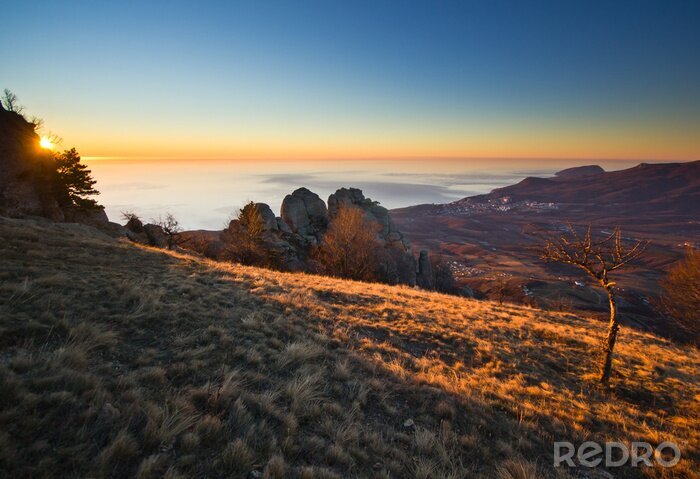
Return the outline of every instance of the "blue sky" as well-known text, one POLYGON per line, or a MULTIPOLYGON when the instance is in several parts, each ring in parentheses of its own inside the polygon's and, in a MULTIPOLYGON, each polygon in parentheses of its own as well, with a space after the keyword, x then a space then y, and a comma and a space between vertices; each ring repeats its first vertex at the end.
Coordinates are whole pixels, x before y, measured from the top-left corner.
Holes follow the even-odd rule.
POLYGON ((3 13, 3 27, 0 31, 0 86, 14 90, 31 113, 44 117, 48 128, 88 155, 119 156, 326 156, 510 156, 624 157, 697 159, 700 152, 700 1, 538 2, 395 2, 64 2, 17 2, 3 13))

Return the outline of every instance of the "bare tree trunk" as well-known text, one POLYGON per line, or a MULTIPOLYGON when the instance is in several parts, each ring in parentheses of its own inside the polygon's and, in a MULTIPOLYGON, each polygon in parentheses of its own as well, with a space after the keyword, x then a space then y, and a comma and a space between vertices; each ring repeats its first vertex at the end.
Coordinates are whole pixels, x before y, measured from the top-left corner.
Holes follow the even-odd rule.
POLYGON ((603 346, 604 360, 600 380, 603 385, 607 385, 611 376, 613 352, 619 328, 619 324, 617 318, 617 310, 615 297, 612 289, 606 287, 606 291, 609 299, 610 317, 607 336, 603 346))

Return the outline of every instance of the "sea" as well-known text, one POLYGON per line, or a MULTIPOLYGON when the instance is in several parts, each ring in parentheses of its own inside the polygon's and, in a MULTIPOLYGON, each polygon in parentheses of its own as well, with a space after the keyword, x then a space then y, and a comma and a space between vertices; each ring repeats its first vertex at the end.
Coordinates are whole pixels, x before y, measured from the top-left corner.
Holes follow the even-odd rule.
POLYGON ((185 159, 92 157, 82 159, 91 170, 101 194, 97 199, 105 208, 110 220, 123 223, 122 217, 125 212, 134 213, 146 221, 155 220, 169 213, 174 215, 185 229, 223 229, 243 205, 250 201, 267 203, 277 215, 284 196, 301 187, 306 187, 326 201, 329 195, 342 187, 360 188, 366 196, 390 209, 422 204, 447 203, 469 196, 486 193, 494 189, 516 183, 528 176, 548 177, 562 169, 574 166, 598 164, 607 170, 616 170, 635 166, 640 161, 614 160, 499 159, 438 159, 434 158, 338 160, 185 159))

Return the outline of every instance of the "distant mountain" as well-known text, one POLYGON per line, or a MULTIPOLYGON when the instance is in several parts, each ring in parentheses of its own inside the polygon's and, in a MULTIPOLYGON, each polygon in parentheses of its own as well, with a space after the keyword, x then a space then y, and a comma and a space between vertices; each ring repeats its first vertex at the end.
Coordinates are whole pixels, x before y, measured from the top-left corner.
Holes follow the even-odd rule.
POLYGON ((635 167, 622 170, 606 172, 598 166, 588 166, 564 170, 558 173, 552 178, 529 177, 514 185, 496 189, 490 193, 458 200, 455 204, 490 202, 507 202, 512 203, 526 201, 561 204, 573 204, 585 206, 608 208, 616 208, 622 211, 632 209, 637 213, 644 212, 662 212, 684 214, 700 213, 700 161, 681 163, 653 164, 643 163, 635 167))
POLYGON ((603 168, 598 165, 585 165, 587 166, 582 166, 565 169, 554 174, 556 178, 566 179, 573 178, 577 178, 585 176, 597 175, 606 172, 603 168))

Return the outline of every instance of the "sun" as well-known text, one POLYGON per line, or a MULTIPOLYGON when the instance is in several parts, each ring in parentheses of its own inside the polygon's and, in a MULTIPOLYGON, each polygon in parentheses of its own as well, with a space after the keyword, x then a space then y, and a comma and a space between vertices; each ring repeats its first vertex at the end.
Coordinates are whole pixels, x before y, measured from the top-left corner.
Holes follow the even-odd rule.
POLYGON ((40 146, 45 149, 52 149, 54 148, 54 144, 51 140, 51 139, 45 136, 42 136, 40 140, 40 146))

